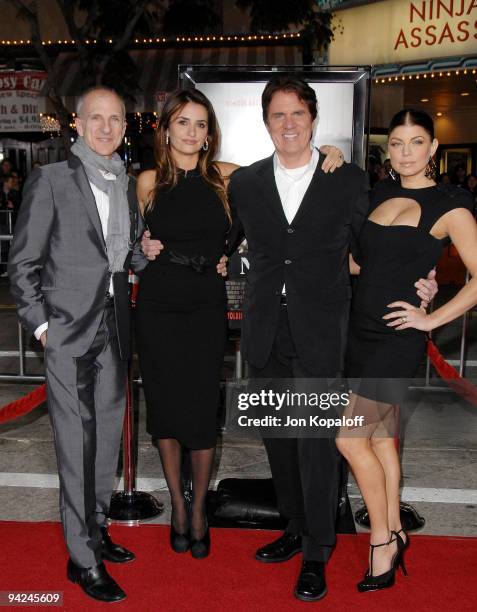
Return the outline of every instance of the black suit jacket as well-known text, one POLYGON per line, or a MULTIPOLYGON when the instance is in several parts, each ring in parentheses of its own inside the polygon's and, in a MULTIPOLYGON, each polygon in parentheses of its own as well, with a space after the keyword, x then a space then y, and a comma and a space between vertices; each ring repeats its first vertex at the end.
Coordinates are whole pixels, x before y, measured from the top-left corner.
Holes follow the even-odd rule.
POLYGON ((244 357, 255 367, 262 368, 269 358, 278 325, 282 287, 286 284, 289 321, 292 335, 300 361, 315 376, 333 376, 342 370, 346 340, 349 308, 351 296, 348 255, 356 240, 369 207, 367 175, 354 164, 346 164, 332 174, 326 174, 320 169, 324 158, 321 154, 320 161, 298 211, 290 225, 286 219, 274 178, 273 156, 236 171, 230 180, 230 201, 236 220, 229 241, 229 253, 234 250, 244 233, 248 243, 249 270, 247 274, 242 331, 244 357))

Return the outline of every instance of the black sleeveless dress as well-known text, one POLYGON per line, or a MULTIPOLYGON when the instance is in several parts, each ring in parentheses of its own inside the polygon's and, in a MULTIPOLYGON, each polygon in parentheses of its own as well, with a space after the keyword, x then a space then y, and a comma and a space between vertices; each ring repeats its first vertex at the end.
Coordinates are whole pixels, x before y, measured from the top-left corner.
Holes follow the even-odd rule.
POLYGON ((426 341, 426 333, 415 329, 397 330, 386 326, 387 321, 381 318, 392 310, 386 306, 395 301, 401 300, 417 306, 421 305, 414 284, 419 278, 425 278, 431 269, 435 267, 445 245, 449 243, 449 239, 438 240, 429 233, 431 229, 441 216, 456 208, 471 208, 471 201, 466 192, 461 189, 437 186, 418 189, 405 189, 398 183, 390 180, 377 183, 371 195, 370 213, 381 204, 393 198, 413 199, 421 207, 421 215, 417 227, 401 225, 384 226, 367 219, 361 232, 355 257, 361 268, 352 302, 346 362, 346 375, 351 378, 384 379, 378 384, 371 381, 361 383, 359 395, 394 404, 400 402, 407 389, 407 380, 414 377, 424 356, 426 341))
POLYGON ((217 195, 196 170, 185 172, 181 170, 177 186, 171 190, 160 192, 155 199, 154 207, 144 217, 153 238, 161 239, 165 248, 156 259, 148 264, 141 277, 136 310, 137 347, 147 409, 147 431, 154 438, 174 438, 190 449, 206 449, 216 445, 216 417, 219 404, 220 376, 226 341, 226 296, 224 279, 216 272, 216 265, 224 251, 225 239, 229 225, 222 203, 217 195))

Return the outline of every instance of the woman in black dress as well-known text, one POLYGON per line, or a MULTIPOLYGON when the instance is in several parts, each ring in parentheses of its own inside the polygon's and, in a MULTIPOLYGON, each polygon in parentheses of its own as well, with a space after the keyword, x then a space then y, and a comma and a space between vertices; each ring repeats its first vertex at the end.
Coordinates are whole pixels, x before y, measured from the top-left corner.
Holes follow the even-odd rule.
POLYGON ((216 438, 216 418, 219 401, 219 384, 226 339, 226 297, 224 279, 217 272, 216 267, 224 251, 226 235, 232 223, 226 192, 228 176, 235 169, 234 165, 213 161, 219 146, 219 128, 210 101, 198 91, 176 91, 168 97, 158 122, 155 138, 157 168, 142 173, 138 180, 138 200, 152 237, 160 237, 165 248, 160 257, 149 263, 142 275, 137 302, 137 346, 147 408, 147 430, 158 442, 161 460, 172 502, 171 529, 171 545, 176 552, 184 552, 190 548, 193 557, 202 558, 208 554, 210 543, 205 515, 205 502, 213 461, 216 438), (193 496, 189 519, 181 481, 182 447, 190 448, 193 496))
POLYGON ((362 493, 369 514, 371 526, 369 568, 358 587, 360 591, 376 590, 392 586, 396 568, 403 565, 403 552, 409 541, 400 522, 399 493, 400 465, 392 434, 393 424, 396 417, 394 406, 402 400, 407 386, 404 380, 414 377, 425 352, 426 333, 458 317, 477 303, 477 226, 471 213, 472 201, 462 188, 436 186, 434 174, 435 165, 432 158, 437 148, 432 119, 426 113, 405 109, 393 118, 389 131, 389 154, 393 170, 393 179, 377 184, 372 193, 370 212, 361 232, 357 255, 359 266, 352 261, 352 271, 359 274, 351 315, 346 367, 347 377, 363 379, 346 412, 346 416, 363 416, 364 425, 358 429, 341 429, 337 438, 337 446, 350 464, 362 493), (451 238, 473 279, 451 300, 430 314, 420 307, 416 299, 414 281, 436 265, 442 250, 451 238))

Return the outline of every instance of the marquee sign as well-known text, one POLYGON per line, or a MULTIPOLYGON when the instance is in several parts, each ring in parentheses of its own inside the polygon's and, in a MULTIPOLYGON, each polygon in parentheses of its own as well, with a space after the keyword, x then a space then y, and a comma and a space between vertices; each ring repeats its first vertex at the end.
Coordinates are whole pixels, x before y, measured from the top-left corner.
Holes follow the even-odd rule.
POLYGON ((473 54, 477 51, 477 0, 387 0, 365 6, 336 11, 335 18, 341 27, 330 47, 330 64, 366 63, 379 64, 412 62, 417 60, 473 54))

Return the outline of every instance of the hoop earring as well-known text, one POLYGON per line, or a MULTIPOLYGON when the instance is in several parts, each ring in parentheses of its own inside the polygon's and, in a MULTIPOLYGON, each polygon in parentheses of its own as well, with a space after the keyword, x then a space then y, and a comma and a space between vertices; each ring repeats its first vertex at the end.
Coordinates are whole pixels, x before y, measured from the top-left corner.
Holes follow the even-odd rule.
POLYGON ((209 147, 209 144, 206 138, 202 146, 202 148, 204 151, 208 151, 209 147))
POLYGON ((432 180, 435 180, 437 175, 437 167, 435 162, 433 158, 431 157, 430 156, 425 172, 425 177, 432 180))
POLYGON ((398 180, 398 176, 394 169, 392 167, 389 171, 389 176, 393 179, 391 180, 396 181, 398 180))
POLYGON ((166 145, 169 145, 170 139, 169 135, 169 131, 167 129, 166 133, 166 137, 165 142, 166 140, 166 145))

